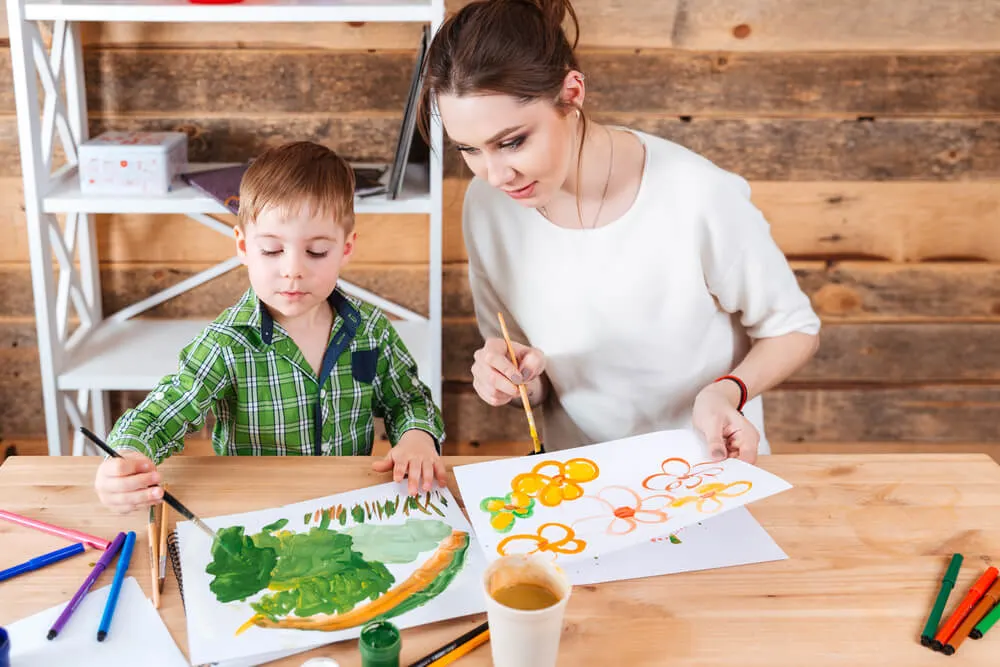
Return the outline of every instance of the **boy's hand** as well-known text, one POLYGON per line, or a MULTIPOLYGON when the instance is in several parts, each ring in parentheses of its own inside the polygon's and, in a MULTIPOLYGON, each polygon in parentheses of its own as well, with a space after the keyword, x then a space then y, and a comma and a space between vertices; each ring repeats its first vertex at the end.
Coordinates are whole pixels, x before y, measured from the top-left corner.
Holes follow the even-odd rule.
POLYGON ((419 493, 422 487, 424 491, 431 491, 435 477, 441 488, 448 484, 444 465, 437 453, 433 440, 427 432, 416 429, 404 433, 397 444, 390 450, 386 457, 373 463, 373 470, 381 473, 393 471, 393 480, 398 483, 408 476, 408 491, 411 496, 419 493))
POLYGON ((95 481, 95 489, 102 504, 113 511, 124 514, 141 507, 147 507, 160 501, 162 497, 161 478, 154 463, 146 456, 133 450, 123 450, 120 458, 109 458, 99 466, 95 481))
POLYGON ((474 353, 474 361, 471 371, 473 378, 473 387, 481 399, 493 407, 508 404, 519 395, 518 384, 528 384, 529 397, 540 389, 540 377, 545 367, 545 356, 543 351, 512 341, 518 364, 516 368, 512 362, 504 338, 488 338, 480 349, 474 353))

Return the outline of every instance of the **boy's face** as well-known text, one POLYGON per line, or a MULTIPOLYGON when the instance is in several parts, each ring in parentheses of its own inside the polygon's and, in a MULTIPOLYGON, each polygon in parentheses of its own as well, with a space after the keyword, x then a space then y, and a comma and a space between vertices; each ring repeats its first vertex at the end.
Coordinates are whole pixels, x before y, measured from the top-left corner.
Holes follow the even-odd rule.
POLYGON ((287 213, 277 208, 269 207, 263 210, 255 222, 236 228, 237 253, 247 267, 250 282, 257 295, 268 307, 272 315, 284 325, 300 318, 313 316, 335 288, 341 269, 347 262, 353 251, 356 233, 345 234, 344 230, 330 218, 315 215, 305 206, 300 212, 287 213))

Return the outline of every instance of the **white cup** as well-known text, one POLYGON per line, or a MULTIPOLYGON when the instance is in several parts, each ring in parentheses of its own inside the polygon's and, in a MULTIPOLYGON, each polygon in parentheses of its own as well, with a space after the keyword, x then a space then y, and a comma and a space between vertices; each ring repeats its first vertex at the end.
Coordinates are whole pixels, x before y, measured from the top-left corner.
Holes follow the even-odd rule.
POLYGON ((554 667, 557 662, 565 610, 571 591, 570 581, 563 570, 544 556, 535 554, 504 556, 493 562, 486 569, 483 579, 490 635, 490 643, 494 667, 554 667), (559 598, 556 603, 546 608, 535 610, 515 609, 497 602, 492 596, 495 591, 517 583, 541 585, 551 591, 559 598))

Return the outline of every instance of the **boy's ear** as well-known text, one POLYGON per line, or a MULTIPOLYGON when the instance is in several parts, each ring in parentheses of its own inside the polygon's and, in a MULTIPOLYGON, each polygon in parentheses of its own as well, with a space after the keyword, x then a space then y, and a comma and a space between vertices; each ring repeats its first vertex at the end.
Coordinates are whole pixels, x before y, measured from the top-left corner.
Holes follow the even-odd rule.
POLYGON ((357 231, 353 231, 347 235, 344 244, 343 258, 342 262, 345 263, 349 260, 353 253, 357 236, 357 231))
POLYGON ((239 224, 233 227, 236 244, 237 256, 239 256, 245 265, 247 253, 246 244, 246 236, 239 224))

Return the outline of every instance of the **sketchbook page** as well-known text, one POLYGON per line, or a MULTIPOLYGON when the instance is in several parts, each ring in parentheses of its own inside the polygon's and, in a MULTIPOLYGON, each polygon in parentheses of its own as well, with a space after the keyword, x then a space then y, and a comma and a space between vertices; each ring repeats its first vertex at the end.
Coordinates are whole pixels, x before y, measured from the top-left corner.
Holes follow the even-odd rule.
POLYGON ((691 430, 669 430, 545 454, 497 460, 456 467, 454 471, 470 520, 488 560, 515 553, 543 553, 561 564, 603 555, 673 533, 686 526, 791 488, 786 481, 760 468, 735 459, 713 463, 703 442, 691 430))
POLYGON ((683 528, 673 535, 653 539, 635 546, 596 557, 564 564, 563 568, 574 585, 591 584, 753 564, 788 559, 787 555, 745 507, 740 507, 683 528))
POLYGON ((220 544, 213 547, 211 539, 187 521, 177 524, 178 540, 184 584, 191 663, 248 664, 277 653, 287 654, 359 636, 362 625, 376 617, 387 618, 402 629, 486 611, 480 582, 486 563, 464 515, 448 489, 439 489, 409 498, 406 482, 381 485, 270 509, 202 519, 220 534, 220 544))
POLYGON ((104 667, 134 667, 138 665, 153 667, 185 667, 189 665, 158 614, 133 577, 125 577, 107 638, 99 643, 96 638, 98 628, 110 590, 110 585, 92 591, 85 597, 56 638, 50 641, 46 637, 51 626, 62 612, 68 601, 12 624, 6 628, 10 636, 11 664, 16 667, 22 665, 33 667, 65 667, 69 665, 100 665, 104 667))

